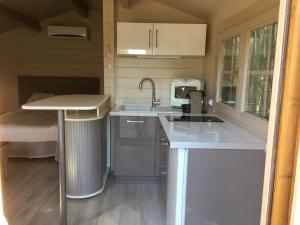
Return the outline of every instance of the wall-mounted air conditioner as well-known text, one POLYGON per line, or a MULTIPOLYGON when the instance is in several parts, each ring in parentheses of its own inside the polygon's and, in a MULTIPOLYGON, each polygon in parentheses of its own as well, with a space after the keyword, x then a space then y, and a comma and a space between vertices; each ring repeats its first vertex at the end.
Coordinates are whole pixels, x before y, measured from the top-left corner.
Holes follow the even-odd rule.
POLYGON ((67 26, 48 26, 48 37, 51 38, 70 39, 86 39, 88 38, 88 34, 87 27, 83 27, 67 26))

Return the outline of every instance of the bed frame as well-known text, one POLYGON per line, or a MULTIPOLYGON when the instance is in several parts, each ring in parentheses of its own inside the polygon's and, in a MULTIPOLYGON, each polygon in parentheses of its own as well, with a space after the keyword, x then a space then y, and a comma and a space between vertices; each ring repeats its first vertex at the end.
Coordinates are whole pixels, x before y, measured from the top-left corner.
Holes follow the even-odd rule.
POLYGON ((28 99, 32 96, 33 93, 45 93, 58 95, 69 94, 103 94, 100 90, 100 77, 69 77, 47 76, 18 76, 18 82, 19 104, 20 106, 26 103, 28 99))

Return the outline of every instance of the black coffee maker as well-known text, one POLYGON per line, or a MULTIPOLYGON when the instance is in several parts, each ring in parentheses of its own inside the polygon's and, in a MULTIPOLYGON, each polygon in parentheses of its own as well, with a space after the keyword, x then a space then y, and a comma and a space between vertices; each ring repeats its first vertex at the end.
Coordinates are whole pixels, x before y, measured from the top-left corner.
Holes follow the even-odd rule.
POLYGON ((206 108, 206 95, 204 91, 200 90, 192 90, 190 91, 189 92, 189 97, 190 103, 188 104, 184 104, 182 105, 182 109, 183 113, 200 114, 207 113, 206 108))

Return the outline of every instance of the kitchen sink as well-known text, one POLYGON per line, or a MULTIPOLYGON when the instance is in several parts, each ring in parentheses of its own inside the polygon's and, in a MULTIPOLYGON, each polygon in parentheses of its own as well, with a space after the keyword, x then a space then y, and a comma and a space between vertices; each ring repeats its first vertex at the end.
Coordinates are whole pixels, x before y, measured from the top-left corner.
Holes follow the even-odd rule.
POLYGON ((143 112, 147 112, 152 111, 152 107, 151 106, 141 105, 123 105, 121 109, 123 111, 128 111, 143 112))

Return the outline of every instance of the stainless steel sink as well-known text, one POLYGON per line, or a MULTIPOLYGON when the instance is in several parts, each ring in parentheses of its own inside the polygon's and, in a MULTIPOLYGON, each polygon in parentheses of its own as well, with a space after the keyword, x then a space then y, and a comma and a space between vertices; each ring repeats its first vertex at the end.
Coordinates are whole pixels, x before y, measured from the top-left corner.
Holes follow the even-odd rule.
POLYGON ((122 111, 127 111, 142 112, 148 112, 153 111, 151 106, 141 105, 123 105, 121 108, 122 111))

